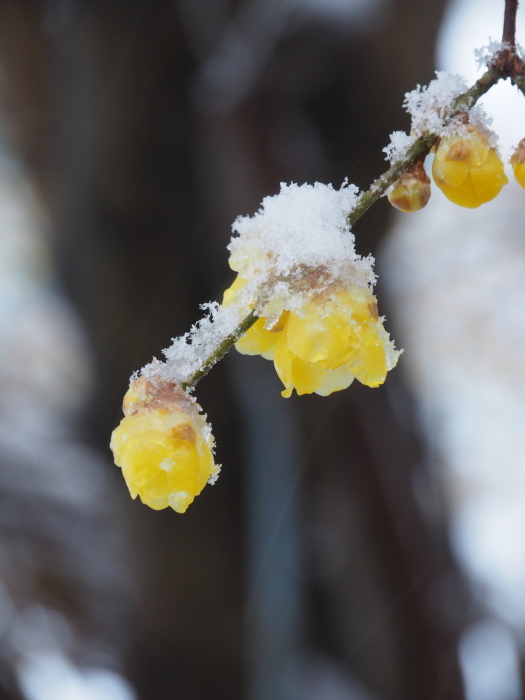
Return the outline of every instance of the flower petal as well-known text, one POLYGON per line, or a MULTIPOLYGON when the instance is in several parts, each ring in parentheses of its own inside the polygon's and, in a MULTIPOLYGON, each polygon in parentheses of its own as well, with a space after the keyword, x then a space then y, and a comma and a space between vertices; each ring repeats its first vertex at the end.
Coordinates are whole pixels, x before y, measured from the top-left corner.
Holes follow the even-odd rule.
POLYGON ((354 375, 349 368, 343 365, 336 369, 332 370, 326 370, 321 384, 315 391, 318 395, 327 396, 336 391, 339 391, 348 388, 354 379, 354 375))

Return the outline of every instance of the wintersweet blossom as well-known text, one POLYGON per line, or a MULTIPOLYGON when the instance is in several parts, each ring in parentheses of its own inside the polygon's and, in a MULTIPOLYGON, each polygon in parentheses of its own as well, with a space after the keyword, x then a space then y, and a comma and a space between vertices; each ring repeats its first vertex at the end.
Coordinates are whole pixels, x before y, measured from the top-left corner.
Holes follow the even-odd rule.
POLYGON ((232 285, 224 292, 223 309, 241 305, 256 311, 260 319, 235 343, 237 350, 245 354, 259 354, 273 362, 277 373, 285 387, 281 395, 289 398, 294 388, 298 394, 316 393, 325 396, 348 387, 354 379, 373 388, 382 384, 388 371, 394 367, 399 356, 378 315, 376 300, 371 290, 374 280, 373 259, 360 257, 355 251, 353 234, 349 230, 347 215, 356 199, 355 187, 345 185, 339 190, 317 183, 313 186, 282 186, 280 195, 265 200, 256 216, 239 218, 233 226, 239 237, 232 238, 230 265, 238 274, 232 285))
POLYGON ((143 378, 133 379, 124 400, 123 408, 125 416, 112 435, 111 446, 117 466, 121 468, 132 498, 139 496, 142 502, 156 510, 170 507, 183 514, 207 483, 213 483, 218 475, 219 469, 213 458, 213 437, 197 403, 180 387, 172 383, 164 383, 160 387, 143 378))
POLYGON ((497 196, 504 185, 508 183, 503 164, 493 147, 489 143, 483 132, 467 124, 467 129, 465 133, 459 133, 442 139, 437 149, 432 168, 434 179, 436 183, 447 197, 453 202, 464 207, 475 208, 491 200, 497 196))
MULTIPOLYGON (((252 355, 259 354, 273 362, 277 373, 285 387, 282 393, 283 397, 290 397, 294 388, 299 395, 313 393, 325 396, 348 387, 355 378, 369 387, 376 387, 384 382, 388 370, 395 366, 399 354, 395 349, 378 316, 376 299, 368 289, 353 286, 345 287, 335 284, 295 309, 283 311, 276 323, 269 323, 265 317, 260 318, 236 344, 236 348, 240 353, 252 355)), ((225 293, 225 304, 230 303, 236 287, 242 287, 242 278, 238 278, 225 293)))

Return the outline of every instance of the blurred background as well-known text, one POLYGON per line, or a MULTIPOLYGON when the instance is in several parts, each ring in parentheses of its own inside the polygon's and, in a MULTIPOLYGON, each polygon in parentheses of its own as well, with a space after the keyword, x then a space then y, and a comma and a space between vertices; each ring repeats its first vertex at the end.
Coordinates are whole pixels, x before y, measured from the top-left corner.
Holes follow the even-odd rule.
MULTIPOLYGON (((225 251, 235 216, 255 213, 263 196, 277 193, 280 182, 352 182, 364 189, 387 167, 381 151, 392 131, 410 129, 401 107, 404 92, 432 80, 436 67, 476 78, 473 49, 501 36, 503 1, 317 0, 0 0, 0 690, 2 700, 518 700, 525 697, 525 451, 522 436, 525 413, 525 194, 512 183, 480 211, 463 210, 443 199, 436 187, 426 211, 398 216, 383 199, 355 226, 358 252, 378 256, 380 310, 404 354, 382 388, 355 386, 326 398, 307 396, 283 400, 271 362, 232 353, 199 384, 198 398, 213 426, 222 473, 183 516, 133 503, 107 448, 130 376, 199 318, 199 303, 219 298, 233 279, 225 251)), ((510 86, 500 84, 483 100, 501 138, 504 158, 525 134, 525 103, 510 86)), ((518 40, 525 37, 525 19, 518 15, 518 40)))

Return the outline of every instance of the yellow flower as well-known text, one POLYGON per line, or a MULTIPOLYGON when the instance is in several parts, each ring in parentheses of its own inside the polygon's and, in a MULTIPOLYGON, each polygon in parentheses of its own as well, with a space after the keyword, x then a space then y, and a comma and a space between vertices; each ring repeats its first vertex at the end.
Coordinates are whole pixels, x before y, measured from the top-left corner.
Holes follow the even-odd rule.
MULTIPOLYGON (((383 383, 387 373, 397 362, 397 354, 378 316, 375 298, 366 287, 334 285, 332 289, 328 289, 305 303, 298 309, 284 311, 277 322, 267 329, 267 318, 260 318, 236 344, 237 351, 246 354, 258 354, 273 361, 277 373, 285 387, 282 396, 289 397, 295 387, 298 394, 316 393, 325 396, 348 387, 355 378, 373 388, 383 383)), ((224 295, 230 302, 244 283, 238 278, 224 295)))
POLYGON ((179 386, 165 383, 160 389, 141 378, 133 381, 124 399, 125 416, 112 435, 111 446, 117 466, 121 468, 132 498, 139 496, 142 502, 157 511, 169 506, 179 513, 184 513, 195 497, 199 495, 208 481, 214 482, 219 470, 213 459, 213 440, 203 416, 199 412, 199 407, 179 386))
POLYGON ((493 199, 508 181, 504 171, 503 163, 481 132, 468 125, 469 130, 467 134, 443 138, 437 148, 432 168, 434 178, 436 183, 447 197, 453 202, 464 207, 475 208, 493 199))
POLYGON ((522 139, 519 144, 516 150, 512 156, 510 161, 512 166, 515 178, 521 187, 525 188, 525 139, 522 139))

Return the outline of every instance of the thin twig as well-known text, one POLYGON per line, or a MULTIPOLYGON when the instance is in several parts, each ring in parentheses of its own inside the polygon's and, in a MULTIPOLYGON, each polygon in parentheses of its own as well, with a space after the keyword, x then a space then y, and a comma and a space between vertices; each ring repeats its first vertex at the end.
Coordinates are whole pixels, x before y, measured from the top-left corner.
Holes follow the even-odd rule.
POLYGON ((511 76, 511 80, 514 85, 525 95, 525 75, 523 74, 518 74, 520 75, 515 75, 511 76))
POLYGON ((515 37, 516 29, 516 16, 518 4, 518 0, 505 0, 504 21, 503 25, 502 42, 510 47, 512 51, 515 51, 516 45, 515 37))
POLYGON ((504 22, 502 38, 503 47, 493 58, 491 65, 497 69, 503 78, 510 78, 513 83, 525 94, 525 88, 524 90, 525 63, 516 51, 515 33, 516 29, 516 16, 518 5, 518 0, 505 0, 504 22))
MULTIPOLYGON (((396 182, 406 169, 418 159, 428 154, 430 150, 437 140, 439 135, 426 132, 409 148, 405 156, 394 164, 372 184, 369 190, 361 195, 357 204, 347 217, 351 226, 373 205, 390 186, 396 182)), ((492 65, 487 72, 467 91, 456 98, 447 112, 443 115, 443 125, 445 125, 461 111, 470 108, 502 77, 500 71, 492 65)))
POLYGON ((191 387, 195 387, 199 380, 207 374, 216 363, 222 359, 229 350, 239 339, 259 318, 252 310, 235 329, 232 333, 227 336, 217 347, 211 355, 207 358, 202 366, 191 376, 187 382, 181 382, 182 388, 186 389, 191 387))

